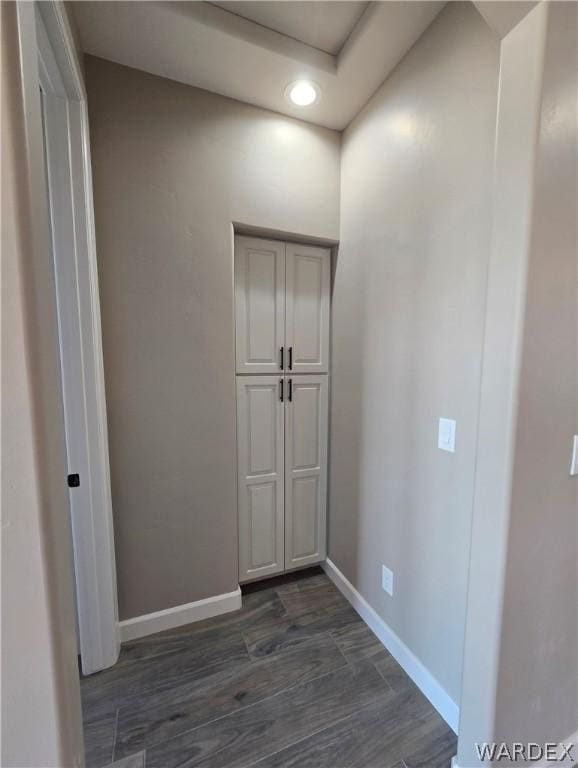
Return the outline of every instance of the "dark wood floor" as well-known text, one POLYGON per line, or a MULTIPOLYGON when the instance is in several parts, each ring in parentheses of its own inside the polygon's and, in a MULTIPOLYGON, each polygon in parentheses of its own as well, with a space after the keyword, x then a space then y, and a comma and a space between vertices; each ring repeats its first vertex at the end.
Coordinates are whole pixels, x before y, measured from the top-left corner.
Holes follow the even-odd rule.
POLYGON ((251 586, 244 591, 243 606, 239 611, 124 644, 116 666, 82 680, 87 767, 98 768, 115 763, 115 768, 184 768, 190 766, 221 768, 256 765, 268 768, 447 768, 457 746, 454 734, 319 568, 286 578, 251 586))

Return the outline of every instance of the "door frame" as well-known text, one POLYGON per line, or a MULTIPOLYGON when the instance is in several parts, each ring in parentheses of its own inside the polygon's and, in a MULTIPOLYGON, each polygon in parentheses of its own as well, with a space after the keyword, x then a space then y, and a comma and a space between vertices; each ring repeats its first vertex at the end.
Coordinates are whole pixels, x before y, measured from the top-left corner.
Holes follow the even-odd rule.
MULTIPOLYGON (((112 510, 97 265, 96 254, 87 102, 83 76, 66 10, 58 0, 17 4, 19 39, 22 60, 26 138, 29 154, 28 181, 33 204, 44 210, 48 207, 48 232, 43 215, 39 218, 34 235, 39 248, 52 244, 55 287, 58 309, 60 353, 65 338, 67 366, 61 364, 61 386, 67 450, 72 447, 75 461, 81 465, 82 503, 75 487, 69 490, 80 652, 83 672, 88 674, 110 666, 116 662, 120 648, 112 510), (59 121, 44 126, 39 90, 49 94, 59 121), (46 155, 52 168, 67 171, 57 180, 47 178, 46 155), (46 154, 42 149, 46 135, 46 154)), ((77 472, 76 466, 69 459, 68 472, 77 472)))

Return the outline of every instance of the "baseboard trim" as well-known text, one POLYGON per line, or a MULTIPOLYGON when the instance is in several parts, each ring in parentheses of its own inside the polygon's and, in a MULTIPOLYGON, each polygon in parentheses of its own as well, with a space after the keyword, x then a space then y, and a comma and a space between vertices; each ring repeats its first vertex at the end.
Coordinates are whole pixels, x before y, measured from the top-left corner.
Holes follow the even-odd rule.
POLYGON ((440 684, 422 663, 368 603, 331 560, 327 559, 322 566, 327 575, 375 634, 385 647, 402 667, 456 734, 458 730, 459 718, 459 707, 440 684))
POLYGON ((132 618, 119 623, 121 642, 125 642, 147 636, 157 632, 178 627, 239 609, 242 603, 241 592, 239 587, 235 591, 218 595, 208 598, 156 612, 132 618))

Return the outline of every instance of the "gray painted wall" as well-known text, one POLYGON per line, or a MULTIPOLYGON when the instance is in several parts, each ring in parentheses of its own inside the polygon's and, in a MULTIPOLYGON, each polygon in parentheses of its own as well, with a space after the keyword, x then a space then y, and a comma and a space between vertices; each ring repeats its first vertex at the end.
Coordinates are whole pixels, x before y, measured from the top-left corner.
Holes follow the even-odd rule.
POLYGON ((467 585, 490 220, 490 193, 496 110, 499 42, 470 3, 450 3, 346 131, 342 150, 340 243, 333 297, 333 361, 330 460, 329 557, 459 704, 467 585), (453 455, 437 449, 437 425, 440 416, 457 419, 457 451, 453 455), (381 590, 381 563, 395 572, 394 598, 381 590))
POLYGON ((576 4, 541 3, 501 41, 500 96, 496 148, 493 229, 489 274, 473 528, 474 542, 470 571, 458 761, 461 768, 481 766, 474 742, 555 742, 573 735, 578 727, 578 622, 577 609, 578 479, 568 475, 572 437, 578 426, 577 335, 578 301, 576 223, 576 66, 576 4))
POLYGON ((502 40, 500 55, 500 78, 493 195, 492 239, 489 268, 472 534, 476 544, 471 553, 460 719, 458 761, 461 768, 483 765, 474 747, 475 742, 491 742, 495 734, 495 715, 504 588, 504 576, 507 551, 515 420, 526 281, 527 257, 533 189, 533 177, 542 73, 543 43, 547 5, 542 3, 502 40))
POLYGON ((578 155, 577 97, 578 87, 578 7, 574 2, 549 4, 539 119, 540 129, 536 155, 533 208, 531 220, 517 418, 515 433, 510 523, 507 554, 496 719, 496 739, 544 742, 561 741, 578 732, 578 478, 568 475, 573 435, 578 433, 578 250, 576 222, 578 155))
MULTIPOLYGON (((26 44, 19 50, 16 3, 1 4, 1 103, 2 209, 1 213, 2 291, 2 451, 1 623, 2 669, 1 679, 2 729, 0 764, 5 768, 73 768, 84 764, 73 597, 73 586, 60 385, 55 298, 46 193, 42 183, 44 176, 36 50, 30 26, 23 27, 26 44), (30 190, 28 178, 38 180, 30 190)), ((33 22, 33 5, 20 7, 22 16, 33 22)))
POLYGON ((95 205, 120 614, 121 620, 237 589, 237 554, 232 221, 332 240, 338 237, 340 135, 171 81, 88 57, 86 71, 90 116, 95 205))

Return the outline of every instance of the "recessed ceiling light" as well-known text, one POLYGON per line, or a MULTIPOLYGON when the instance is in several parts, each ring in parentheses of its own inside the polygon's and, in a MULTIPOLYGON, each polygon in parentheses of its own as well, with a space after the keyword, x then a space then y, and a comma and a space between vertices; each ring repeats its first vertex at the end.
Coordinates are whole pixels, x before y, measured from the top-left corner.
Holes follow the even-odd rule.
POLYGON ((286 89, 285 94, 287 99, 293 104, 297 106, 304 107, 310 106, 316 102, 320 95, 320 91, 319 86, 311 81, 304 80, 300 80, 290 84, 286 89))

